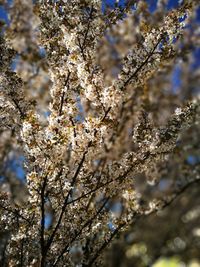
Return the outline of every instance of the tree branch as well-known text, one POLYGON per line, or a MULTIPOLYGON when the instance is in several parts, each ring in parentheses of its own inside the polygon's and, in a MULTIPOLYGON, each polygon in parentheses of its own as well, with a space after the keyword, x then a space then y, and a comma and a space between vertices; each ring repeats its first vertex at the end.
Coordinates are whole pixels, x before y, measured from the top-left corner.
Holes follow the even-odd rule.
POLYGON ((106 198, 104 202, 100 208, 99 209, 94 216, 87 221, 85 223, 75 236, 69 241, 63 249, 61 253, 58 257, 53 265, 53 267, 55 267, 58 263, 62 257, 64 253, 66 253, 69 247, 81 234, 84 229, 93 222, 95 218, 99 215, 107 203, 109 199, 109 198, 110 197, 106 198))
MULTIPOLYGON (((63 102, 64 104, 65 91, 63 90, 61 98, 61 100, 59 112, 59 116, 63 115, 62 114, 63 102)), ((69 71, 67 77, 64 87, 65 86, 69 87, 69 83, 68 85, 70 76, 71 73, 69 71)))
MULTIPOLYGON (((75 185, 76 181, 77 178, 79 174, 85 160, 85 157, 88 152, 88 148, 83 154, 83 156, 80 162, 72 180, 71 185, 71 189, 69 191, 66 197, 63 205, 56 225, 50 237, 47 242, 46 248, 46 252, 50 247, 54 239, 56 233, 59 227, 61 222, 67 205, 68 205, 68 201, 69 197, 71 194, 73 189, 72 188, 75 185)), ((89 142, 88 147, 89 148, 91 144, 91 142, 89 142)))
POLYGON ((154 52, 158 46, 162 39, 161 37, 157 42, 152 50, 147 57, 135 71, 124 83, 123 85, 124 89, 130 82, 138 73, 148 62, 150 58, 151 58, 154 53, 154 52))
POLYGON ((47 183, 47 176, 45 176, 42 187, 41 192, 41 234, 40 238, 41 250, 41 257, 42 255, 41 262, 41 267, 44 267, 45 265, 45 260, 46 252, 44 236, 45 222, 45 191, 47 183))

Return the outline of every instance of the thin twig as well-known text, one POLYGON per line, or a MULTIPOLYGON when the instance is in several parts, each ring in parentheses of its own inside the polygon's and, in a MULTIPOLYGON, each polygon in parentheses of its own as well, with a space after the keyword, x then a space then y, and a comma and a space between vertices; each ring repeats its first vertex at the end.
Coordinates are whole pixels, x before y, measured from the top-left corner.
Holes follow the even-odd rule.
POLYGON ((158 46, 162 39, 161 37, 157 42, 152 50, 147 57, 135 71, 128 79, 124 82, 123 87, 126 87, 129 83, 138 73, 148 62, 150 58, 151 58, 154 53, 154 52, 158 46))
MULTIPOLYGON (((59 112, 59 116, 63 115, 62 114, 63 105, 64 103, 65 91, 63 90, 61 98, 61 100, 59 112)), ((64 86, 68 86, 67 87, 69 86, 69 82, 70 74, 72 73, 68 72, 67 78, 64 86)))
POLYGON ((88 152, 88 148, 90 147, 91 143, 92 142, 89 142, 87 150, 84 152, 81 160, 75 173, 71 183, 71 188, 68 193, 63 204, 62 209, 60 214, 56 225, 52 233, 47 242, 46 249, 46 254, 47 252, 47 251, 50 247, 54 239, 56 233, 59 227, 61 222, 67 205, 68 205, 68 201, 69 197, 71 194, 74 186, 76 182, 76 180, 79 174, 85 160, 85 157, 88 152))
POLYGON ((89 263, 88 262, 87 267, 93 266, 94 263, 97 259, 101 253, 110 243, 115 236, 119 233, 120 229, 124 227, 126 224, 127 223, 123 223, 119 225, 113 232, 108 240, 106 240, 96 253, 89 263))
POLYGON ((47 183, 47 176, 45 176, 42 187, 41 192, 41 234, 40 238, 41 250, 41 257, 42 255, 41 263, 41 267, 45 266, 45 258, 46 254, 45 243, 44 236, 45 220, 45 191, 47 183))
POLYGON ((111 107, 109 107, 106 111, 102 119, 101 120, 102 123, 106 118, 111 109, 111 107))
POLYGON ((22 215, 19 213, 20 212, 15 209, 13 212, 13 210, 6 207, 4 207, 0 202, 0 208, 1 208, 8 212, 12 213, 16 215, 22 219, 29 223, 30 221, 22 215))
POLYGON ((17 99, 12 98, 12 100, 20 114, 21 118, 24 118, 25 117, 25 113, 24 113, 16 100, 17 99))
POLYGON ((64 253, 66 253, 67 252, 69 247, 81 234, 84 229, 93 222, 95 218, 99 215, 107 203, 109 199, 110 198, 106 198, 104 202, 97 212, 96 212, 94 216, 85 222, 85 223, 75 236, 67 243, 53 265, 53 267, 55 267, 58 263, 62 257, 64 253))

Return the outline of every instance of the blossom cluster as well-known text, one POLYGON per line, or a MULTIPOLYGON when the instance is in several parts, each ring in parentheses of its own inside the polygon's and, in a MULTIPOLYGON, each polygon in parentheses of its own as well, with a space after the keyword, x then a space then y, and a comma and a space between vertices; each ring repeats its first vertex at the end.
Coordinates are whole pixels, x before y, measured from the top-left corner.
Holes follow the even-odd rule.
POLYGON ((175 63, 183 56, 180 52, 181 38, 189 29, 185 28, 181 18, 189 18, 196 10, 196 4, 183 4, 173 11, 160 10, 154 15, 148 13, 148 7, 145 1, 123 7, 116 4, 116 8, 102 10, 101 0, 92 0, 24 1, 14 0, 12 5, 8 7, 10 15, 10 25, 4 28, 5 34, 1 42, 2 71, 0 77, 0 115, 2 131, 12 131, 13 144, 25 156, 26 184, 21 187, 26 188, 23 201, 17 196, 13 197, 12 187, 0 195, 0 226, 10 233, 5 240, 4 260, 10 266, 92 266, 101 264, 104 250, 118 233, 123 230, 139 216, 149 214, 163 208, 166 202, 174 197, 173 187, 169 189, 169 194, 159 193, 159 164, 165 163, 177 147, 177 140, 185 130, 198 121, 200 112, 198 97, 194 96, 190 101, 183 101, 177 96, 177 106, 173 108, 162 84, 162 73, 169 76, 175 63), (113 55, 112 63, 99 58, 100 51, 113 55), (159 123, 160 108, 163 113, 163 123, 159 123), (12 62, 18 58, 17 66, 13 69, 12 62), (106 72, 106 63, 110 64, 110 73, 106 72), (162 105, 166 95, 166 109, 162 105))

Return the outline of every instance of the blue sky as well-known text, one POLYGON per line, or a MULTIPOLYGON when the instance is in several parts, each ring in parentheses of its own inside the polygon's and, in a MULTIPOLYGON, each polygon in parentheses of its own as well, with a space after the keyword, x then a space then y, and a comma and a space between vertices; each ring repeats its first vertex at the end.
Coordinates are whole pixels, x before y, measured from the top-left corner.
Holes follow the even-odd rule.
POLYGON ((6 12, 4 8, 0 5, 0 18, 6 21, 7 23, 8 21, 8 17, 6 12))

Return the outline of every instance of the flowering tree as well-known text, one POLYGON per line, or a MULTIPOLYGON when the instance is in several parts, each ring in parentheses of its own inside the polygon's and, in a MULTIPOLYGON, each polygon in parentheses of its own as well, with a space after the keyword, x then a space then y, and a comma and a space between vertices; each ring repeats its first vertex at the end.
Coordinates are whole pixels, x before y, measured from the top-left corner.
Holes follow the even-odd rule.
POLYGON ((97 0, 14 0, 11 6, 7 1, 0 1, 9 14, 8 25, 1 23, 0 49, 0 112, 1 180, 0 203, 0 256, 1 266, 101 266, 105 263, 104 252, 118 234, 128 228, 130 224, 136 225, 139 218, 144 218, 168 206, 186 189, 199 181, 199 163, 188 164, 188 157, 197 155, 199 127, 199 102, 198 98, 199 72, 195 64, 194 49, 199 45, 198 32, 198 24, 195 19, 198 1, 188 1, 171 10, 166 9, 167 1, 159 0, 154 13, 150 12, 146 1, 128 0, 121 6, 117 0, 113 9, 103 1, 97 0), (26 172, 26 181, 18 180, 16 171, 10 168, 10 162, 23 155, 26 172), (178 72, 182 74, 181 84, 174 83, 178 76, 178 72))

